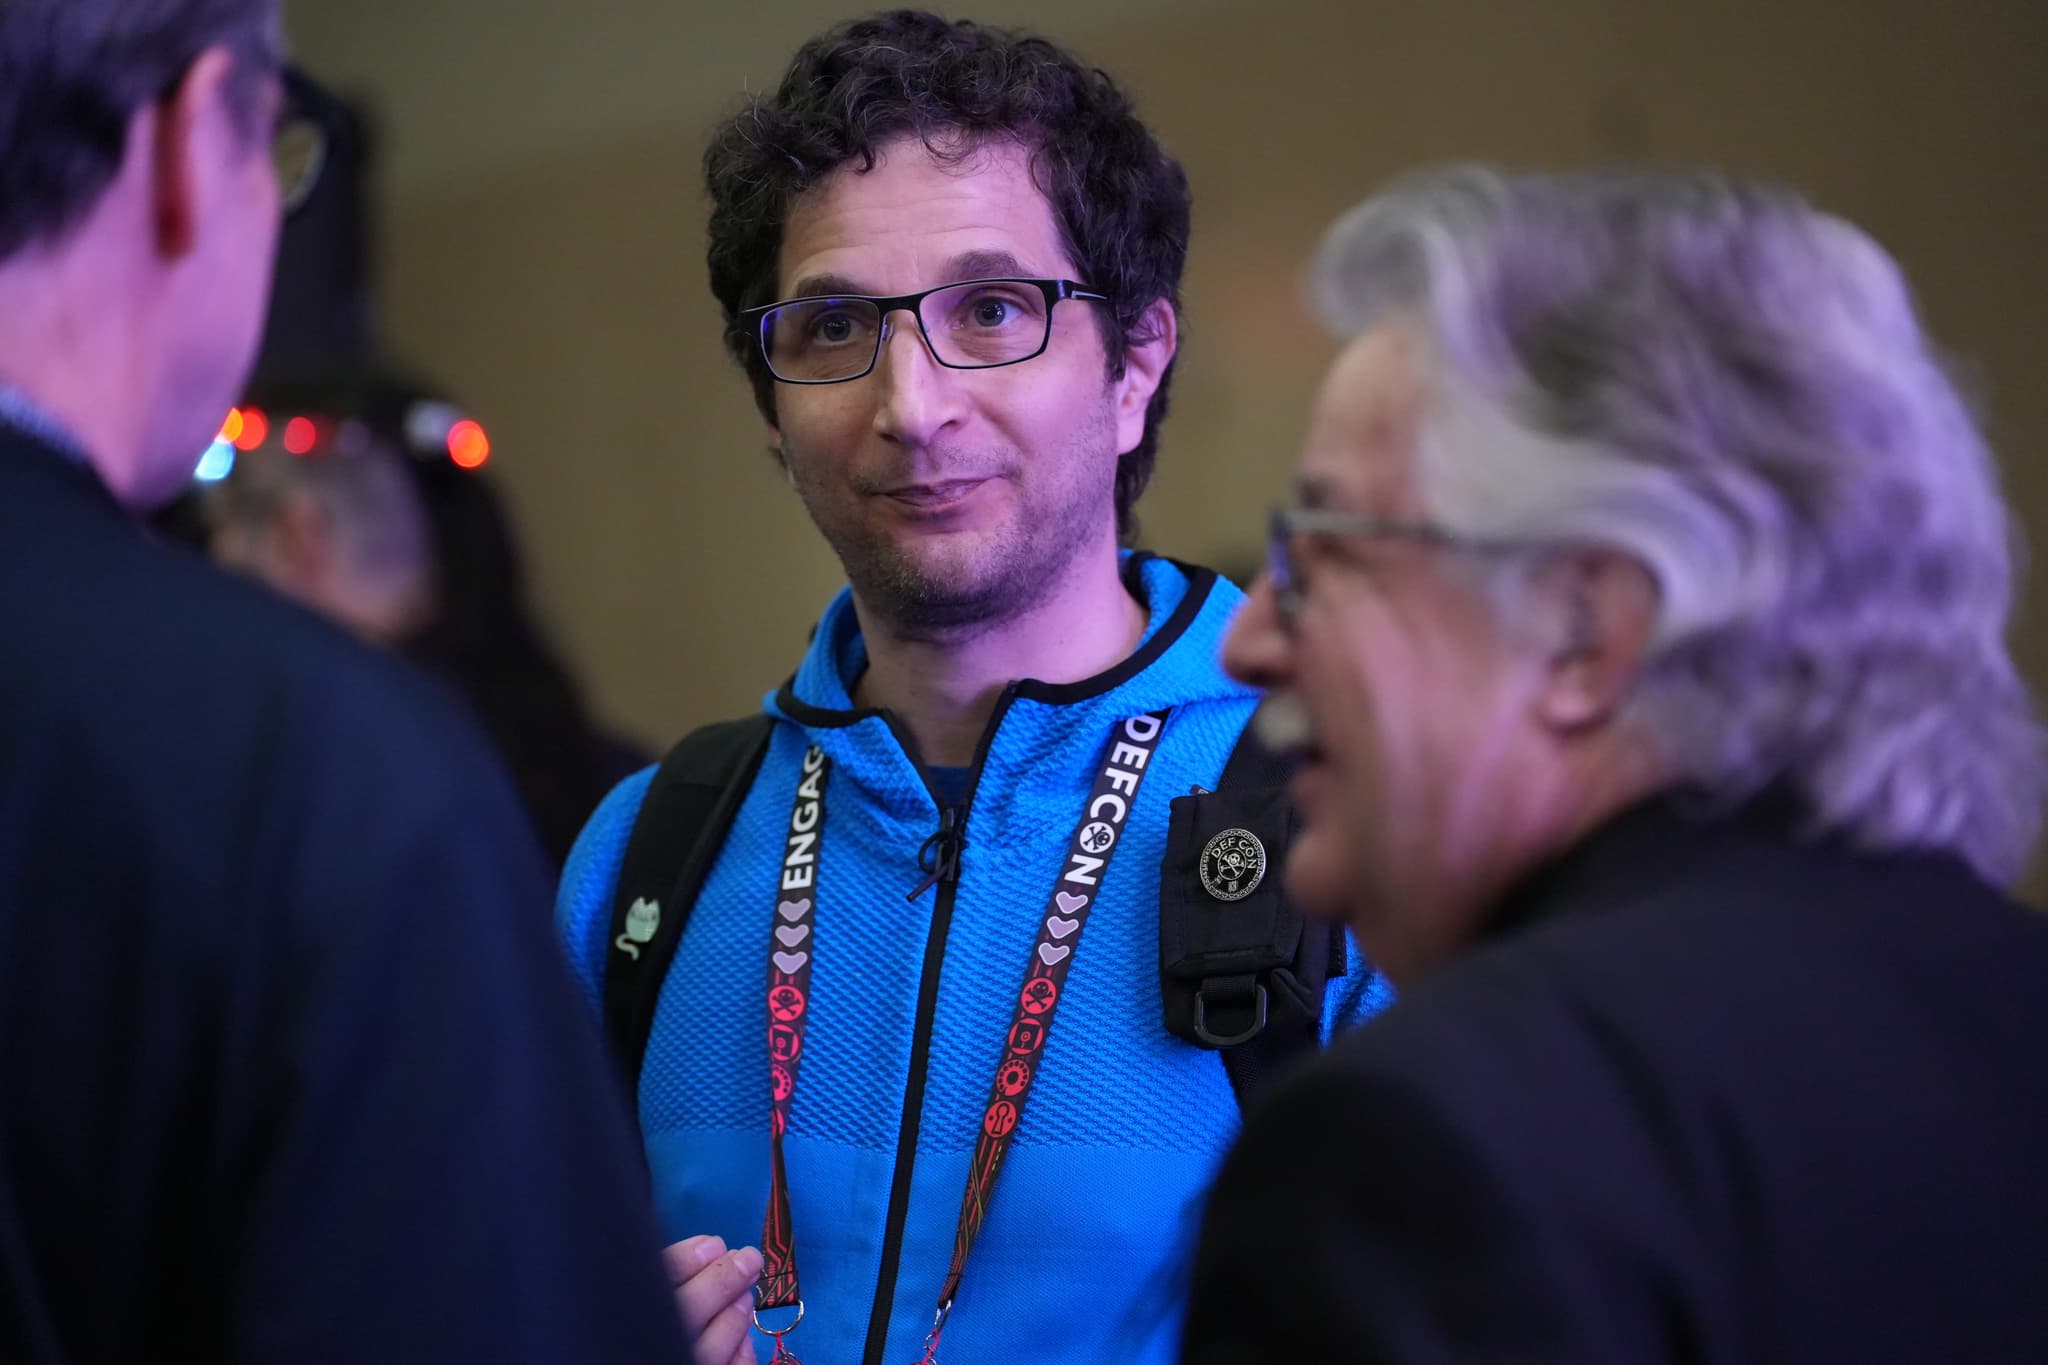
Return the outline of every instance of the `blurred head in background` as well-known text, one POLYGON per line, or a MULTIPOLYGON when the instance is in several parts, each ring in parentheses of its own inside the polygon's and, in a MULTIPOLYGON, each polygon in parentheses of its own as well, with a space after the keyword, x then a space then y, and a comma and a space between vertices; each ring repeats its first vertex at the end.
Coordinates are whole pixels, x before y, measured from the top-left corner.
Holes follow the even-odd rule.
POLYGON ((434 541, 408 441, 387 425, 373 426, 354 414, 359 407, 334 391, 302 394, 315 402, 287 402, 275 386, 257 386, 230 420, 236 440, 263 428, 263 438, 246 450, 236 449, 227 476, 207 485, 201 501, 209 547, 215 559, 333 619, 370 643, 394 648, 427 628, 440 615, 434 541))
POLYGON ((1269 570, 1228 642, 1227 664, 1277 693, 1271 728, 1306 760, 1295 789, 1307 824, 1287 871, 1302 901, 1350 920, 1369 954, 1398 978, 1437 962, 1474 934, 1495 896, 1636 800, 1670 790, 1718 807, 1766 794, 1795 804, 1807 833, 1870 849, 1946 850, 1995 883, 2017 875, 2038 829, 2043 789, 2042 739, 2003 639, 2013 592, 2013 531, 1984 439, 1918 321, 1898 266, 1864 233, 1781 190, 1701 175, 1507 176, 1459 168, 1404 181, 1345 216, 1330 232, 1312 273, 1315 304, 1347 345, 1326 380, 1299 468, 1298 506, 1276 513, 1269 570))
POLYGON ((484 466, 492 451, 482 425, 425 388, 367 369, 259 379, 233 414, 203 466, 198 502, 203 539, 213 557, 336 621, 371 643, 397 651, 456 687, 481 719, 509 764, 546 845, 559 862, 604 792, 645 760, 637 751, 593 726, 574 682, 550 647, 529 605, 515 531, 484 466))

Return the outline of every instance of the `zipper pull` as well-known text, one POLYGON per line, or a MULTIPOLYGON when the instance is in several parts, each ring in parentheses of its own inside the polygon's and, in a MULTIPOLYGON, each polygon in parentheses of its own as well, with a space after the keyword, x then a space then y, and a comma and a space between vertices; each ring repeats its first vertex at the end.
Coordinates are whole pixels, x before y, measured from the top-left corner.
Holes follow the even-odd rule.
POLYGON ((938 883, 957 884, 960 868, 960 855, 966 846, 964 813, 958 806, 941 807, 939 829, 925 841, 918 854, 918 866, 927 875, 905 898, 913 902, 938 883))

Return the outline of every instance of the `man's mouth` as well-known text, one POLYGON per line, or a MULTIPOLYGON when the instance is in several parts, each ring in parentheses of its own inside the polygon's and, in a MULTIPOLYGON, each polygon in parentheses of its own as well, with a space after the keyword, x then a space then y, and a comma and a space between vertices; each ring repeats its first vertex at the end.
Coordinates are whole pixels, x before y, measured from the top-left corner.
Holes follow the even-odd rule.
POLYGON ((964 501, 989 480, 983 478, 958 478, 939 481, 903 484, 882 490, 881 495, 910 509, 927 512, 944 511, 964 501))

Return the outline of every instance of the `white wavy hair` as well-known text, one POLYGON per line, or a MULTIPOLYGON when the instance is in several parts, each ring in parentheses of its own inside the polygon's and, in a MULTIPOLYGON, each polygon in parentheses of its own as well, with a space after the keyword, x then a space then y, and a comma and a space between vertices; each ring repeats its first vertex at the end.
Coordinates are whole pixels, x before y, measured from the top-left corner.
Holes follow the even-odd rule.
POLYGON ((1314 303, 1340 337, 1394 318, 1417 324, 1433 344, 1433 398, 1418 451, 1419 492, 1430 517, 1455 534, 1546 547, 1605 544, 1638 558, 1660 586, 1660 616, 1631 714, 1666 745, 1682 780, 1732 801, 1789 782, 1819 827, 1869 847, 1950 849, 1999 884, 2019 874, 2041 823, 2048 750, 2004 641, 2019 545, 1983 435, 1920 327, 1898 267, 1865 233, 1782 190, 1701 174, 1517 176, 1460 166, 1408 178, 1351 211, 1330 230, 1311 274, 1314 303))

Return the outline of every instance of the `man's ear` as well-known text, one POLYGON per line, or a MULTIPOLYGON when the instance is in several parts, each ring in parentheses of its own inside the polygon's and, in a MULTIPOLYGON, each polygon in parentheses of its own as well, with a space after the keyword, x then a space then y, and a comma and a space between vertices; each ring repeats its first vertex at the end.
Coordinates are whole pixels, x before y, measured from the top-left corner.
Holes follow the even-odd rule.
POLYGON ((1563 553, 1536 570, 1536 591, 1548 609, 1542 614, 1551 624, 1546 675, 1535 702, 1540 721, 1555 732, 1572 732, 1596 728, 1612 719, 1636 686, 1657 621, 1659 596, 1655 581, 1639 561, 1614 549, 1586 547, 1563 553))
POLYGON ((768 442, 768 450, 785 479, 791 478, 785 443, 778 426, 770 422, 766 427, 768 442))
POLYGON ((167 258, 180 259, 195 250, 208 181, 220 152, 216 140, 226 131, 227 83, 233 74, 235 58, 227 48, 216 46, 203 51, 188 67, 176 86, 154 105, 138 114, 130 136, 143 135, 149 140, 153 217, 158 251, 167 258))
POLYGON ((1162 298, 1150 305, 1140 319, 1138 334, 1144 339, 1126 347, 1124 373, 1112 386, 1118 432, 1118 456, 1131 452, 1142 440, 1148 407, 1177 351, 1177 316, 1170 302, 1162 298))

